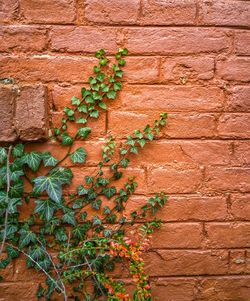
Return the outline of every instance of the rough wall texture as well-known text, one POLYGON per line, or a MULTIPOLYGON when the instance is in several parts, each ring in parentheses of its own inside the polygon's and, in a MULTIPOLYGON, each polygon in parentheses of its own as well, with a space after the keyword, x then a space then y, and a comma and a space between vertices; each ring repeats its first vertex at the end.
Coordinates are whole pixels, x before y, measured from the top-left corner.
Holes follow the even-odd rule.
MULTIPOLYGON (((111 133, 121 138, 153 119, 162 111, 169 111, 169 124, 160 139, 145 150, 143 155, 133 159, 135 168, 129 171, 137 176, 140 186, 138 193, 131 202, 131 209, 142 203, 146 195, 163 190, 171 195, 170 201, 160 216, 165 222, 161 231, 155 235, 152 250, 146 255, 147 269, 151 276, 154 294, 161 301, 250 301, 250 88, 249 84, 250 78, 250 2, 233 0, 54 0, 0 0, 1 33, 0 38, 0 78, 15 79, 15 88, 3 81, 0 88, 2 117, 0 127, 2 141, 12 141, 16 139, 33 140, 46 136, 46 101, 55 122, 72 95, 78 95, 80 86, 90 75, 94 60, 91 55, 99 48, 103 47, 112 55, 118 47, 127 47, 130 52, 126 68, 126 84, 117 102, 112 105, 107 114, 95 124, 92 142, 86 143, 86 148, 91 151, 87 168, 91 170, 98 161, 96 150, 100 145, 99 137, 104 134, 111 133), (21 113, 23 106, 27 106, 26 116, 21 113), (31 117, 31 124, 25 121, 31 117)), ((6 282, 0 284, 0 300, 34 300, 38 278, 35 274, 25 269, 24 262, 20 261, 6 270, 6 282)), ((50 148, 53 154, 62 153, 61 146, 44 143, 38 147, 50 148)))

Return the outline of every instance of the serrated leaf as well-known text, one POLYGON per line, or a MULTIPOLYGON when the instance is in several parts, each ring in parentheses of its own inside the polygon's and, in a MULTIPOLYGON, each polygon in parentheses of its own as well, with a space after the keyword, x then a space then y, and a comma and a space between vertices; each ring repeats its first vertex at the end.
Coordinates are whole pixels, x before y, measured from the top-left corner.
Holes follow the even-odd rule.
POLYGON ((129 163, 129 159, 127 158, 125 158, 121 160, 120 163, 124 169, 125 168, 127 167, 129 163))
POLYGON ((87 119, 82 117, 81 117, 75 122, 79 124, 83 124, 87 123, 87 119))
POLYGON ((93 182, 94 178, 90 176, 85 176, 85 180, 86 184, 91 184, 93 182))
POLYGON ((76 225, 76 220, 74 215, 74 211, 70 211, 63 215, 62 219, 64 223, 67 223, 73 225, 73 226, 76 225))
POLYGON ((100 108, 101 108, 105 110, 107 110, 107 106, 105 102, 99 102, 99 104, 98 104, 100 108))
POLYGON ((62 145, 71 145, 73 142, 73 138, 68 135, 68 133, 63 133, 62 136, 62 145))
POLYGON ((77 136, 78 136, 85 139, 91 132, 91 128, 87 127, 83 127, 85 128, 80 128, 77 132, 77 136))
POLYGON ((101 200, 97 200, 91 203, 91 207, 96 210, 100 210, 102 202, 101 200))
POLYGON ((81 146, 80 148, 78 148, 75 152, 71 153, 70 157, 73 163, 84 163, 86 160, 87 152, 86 154, 85 148, 84 150, 81 146))
POLYGON ((82 105, 78 107, 78 111, 80 112, 87 113, 88 111, 88 109, 86 105, 82 105))
POLYGON ((99 111, 97 110, 92 110, 94 111, 90 112, 89 116, 90 114, 90 117, 97 118, 99 117, 99 111))
POLYGON ((7 152, 5 148, 1 147, 0 148, 0 164, 3 164, 5 161, 7 157, 7 152))
POLYGON ((138 154, 138 148, 134 146, 133 145, 130 149, 130 151, 131 153, 138 154))
POLYGON ((137 141, 138 143, 141 147, 142 148, 145 146, 146 142, 146 140, 144 139, 138 139, 137 141))
POLYGON ((121 90, 122 87, 122 83, 120 82, 115 82, 114 85, 114 91, 118 91, 121 90))
POLYGON ((24 171, 22 170, 14 170, 10 175, 11 181, 16 182, 24 175, 24 171))
POLYGON ((19 256, 20 252, 15 248, 11 246, 6 246, 6 250, 9 257, 12 258, 17 258, 19 256))
POLYGON ((17 198, 22 197, 23 191, 24 190, 23 181, 21 180, 18 181, 20 182, 17 182, 12 186, 10 190, 10 194, 11 198, 17 198))
POLYGON ((42 220, 46 220, 48 221, 53 217, 56 207, 54 203, 54 202, 49 199, 45 199, 47 200, 37 200, 35 201, 36 205, 35 210, 34 212, 38 214, 42 220))
POLYGON ((101 225, 102 223, 102 222, 98 216, 94 216, 92 220, 94 226, 101 225))
POLYGON ((71 99, 71 101, 72 105, 79 106, 81 102, 81 100, 75 96, 74 95, 71 99))
POLYGON ((8 200, 8 210, 10 214, 16 213, 18 212, 16 207, 19 205, 22 205, 22 199, 20 198, 12 198, 8 200))
POLYGON ((88 189, 86 189, 83 185, 79 185, 81 186, 78 186, 77 191, 78 189, 78 194, 79 196, 83 195, 87 195, 88 193, 88 189))
POLYGON ((106 95, 108 99, 115 99, 116 97, 116 92, 113 90, 112 90, 108 92, 107 93, 106 95))
POLYGON ((24 159, 26 164, 29 166, 32 171, 36 172, 38 169, 42 160, 42 156, 41 153, 35 152, 31 152, 26 154, 24 159))
POLYGON ((116 187, 112 186, 113 187, 108 187, 104 188, 102 192, 103 192, 104 195, 109 199, 113 197, 116 193, 116 187))
POLYGON ((52 156, 50 152, 46 152, 42 154, 43 162, 45 167, 51 166, 55 166, 58 162, 58 160, 54 157, 52 156))
POLYGON ((17 158, 21 157, 24 153, 24 145, 22 144, 18 144, 13 148, 12 153, 13 157, 17 158))
POLYGON ((18 232, 20 233, 19 244, 19 248, 21 248, 21 249, 25 246, 29 244, 31 242, 36 242, 36 234, 29 230, 22 229, 18 232))

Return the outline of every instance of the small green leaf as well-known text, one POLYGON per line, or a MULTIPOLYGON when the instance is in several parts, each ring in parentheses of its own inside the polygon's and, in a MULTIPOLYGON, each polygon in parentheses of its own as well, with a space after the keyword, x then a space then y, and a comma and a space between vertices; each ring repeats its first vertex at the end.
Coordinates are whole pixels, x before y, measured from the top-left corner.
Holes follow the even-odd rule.
POLYGON ((93 219, 93 225, 95 226, 103 224, 102 223, 102 222, 98 216, 94 216, 93 219))
POLYGON ((27 153, 24 158, 25 163, 29 166, 32 171, 36 172, 38 169, 42 160, 42 156, 41 153, 35 152, 29 152, 31 153, 27 153))
POLYGON ((122 87, 122 83, 120 82, 115 82, 114 85, 114 91, 118 91, 121 90, 122 87))
POLYGON ((67 107, 65 107, 64 110, 65 114, 69 117, 72 117, 74 114, 74 110, 71 109, 67 107))
POLYGON ((76 220, 74 215, 74 211, 70 211, 63 215, 62 219, 64 223, 66 223, 70 224, 74 226, 76 225, 76 220))
POLYGON ((78 189, 78 195, 80 196, 89 194, 88 193, 88 189, 86 189, 83 185, 79 185, 81 186, 78 186, 77 191, 78 189))
POLYGON ((68 135, 68 133, 63 133, 62 136, 62 145, 71 145, 73 142, 73 138, 68 135))
POLYGON ((86 153, 85 149, 84 149, 81 147, 79 148, 74 152, 70 154, 70 157, 73 163, 84 163, 86 160, 87 153, 86 153))
POLYGON ((0 148, 0 164, 3 164, 5 161, 7 157, 7 152, 5 148, 1 147, 0 148))
POLYGON ((106 103, 102 102, 98 102, 100 103, 98 104, 100 108, 104 109, 105 111, 107 108, 107 107, 106 103))
POLYGON ((86 105, 82 105, 77 108, 79 112, 87 113, 88 111, 87 106, 86 105))
POLYGON ((6 250, 8 255, 9 255, 10 258, 17 258, 19 256, 20 252, 15 248, 11 246, 6 246, 6 250))
POLYGON ((94 69, 94 73, 99 73, 101 70, 101 68, 97 66, 94 66, 93 71, 94 69))
POLYGON ((91 132, 91 128, 87 127, 82 128, 78 129, 77 133, 77 137, 78 136, 85 139, 91 132))
POLYGON ((24 153, 24 145, 22 144, 18 144, 13 148, 12 153, 12 155, 16 158, 22 157, 24 153))
POLYGON ((127 158, 125 158, 121 160, 120 163, 124 169, 125 168, 127 167, 129 163, 129 159, 127 158))
POLYGON ((21 248, 21 249, 25 246, 29 244, 31 242, 36 242, 36 234, 29 230, 23 229, 22 229, 18 232, 20 233, 19 244, 19 248, 21 248))
POLYGON ((95 200, 95 201, 91 203, 91 207, 96 210, 100 210, 102 202, 101 200, 95 200))
POLYGON ((145 146, 146 142, 146 140, 144 139, 138 139, 137 141, 138 143, 141 147, 142 148, 145 146))
POLYGON ((79 124, 83 124, 87 123, 87 119, 86 119, 82 117, 81 117, 75 122, 79 124))
POLYGON ((58 162, 58 160, 52 156, 50 152, 46 152, 42 154, 43 162, 45 167, 50 166, 55 166, 58 162))
POLYGON ((74 95, 71 99, 71 101, 72 105, 79 106, 81 102, 81 100, 75 96, 74 95))
POLYGON ((115 73, 116 78, 117 77, 122 78, 123 74, 123 71, 121 70, 117 71, 115 73))
POLYGON ((53 217, 56 207, 54 202, 48 199, 46 200, 37 200, 35 201, 36 205, 35 210, 34 212, 40 215, 40 217, 42 220, 46 220, 48 221, 53 217))
POLYGON ((108 99, 115 99, 116 97, 116 92, 114 90, 110 90, 112 91, 109 91, 106 95, 108 99))
POLYGON ((85 176, 85 180, 86 184, 91 184, 93 182, 94 178, 94 177, 89 176, 85 176))
POLYGON ((99 116, 99 111, 97 110, 93 110, 89 115, 91 116, 89 117, 98 118, 99 116))
POLYGON ((113 197, 116 193, 116 187, 112 186, 113 187, 107 187, 103 189, 103 194, 109 199, 113 197))

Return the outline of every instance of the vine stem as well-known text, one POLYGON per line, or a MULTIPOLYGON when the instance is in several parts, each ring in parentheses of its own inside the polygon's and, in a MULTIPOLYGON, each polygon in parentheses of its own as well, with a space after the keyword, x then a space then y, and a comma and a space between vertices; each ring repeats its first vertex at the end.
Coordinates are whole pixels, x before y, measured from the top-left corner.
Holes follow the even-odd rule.
POLYGON ((7 225, 8 221, 9 207, 9 200, 10 182, 10 160, 12 148, 12 145, 10 145, 8 150, 6 166, 6 172, 7 186, 6 193, 7 207, 5 212, 4 227, 3 234, 3 238, 0 249, 0 255, 2 254, 3 250, 7 235, 7 225))
POLYGON ((15 246, 9 243, 5 243, 8 245, 12 247, 17 250, 23 254, 39 267, 40 270, 51 280, 64 296, 64 301, 67 301, 68 299, 66 292, 57 282, 58 281, 55 281, 53 277, 51 277, 49 273, 45 270, 44 270, 40 264, 36 261, 28 254, 22 250, 15 246))

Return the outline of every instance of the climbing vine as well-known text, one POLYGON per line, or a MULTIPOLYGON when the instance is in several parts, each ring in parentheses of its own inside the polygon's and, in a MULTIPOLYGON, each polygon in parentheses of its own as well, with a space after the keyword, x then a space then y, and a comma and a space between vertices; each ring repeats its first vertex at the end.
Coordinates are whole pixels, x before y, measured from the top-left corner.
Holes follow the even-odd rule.
POLYGON ((116 62, 112 66, 103 49, 96 52, 98 63, 93 69, 94 75, 89 78, 89 88, 81 88, 81 98, 72 97, 70 106, 64 107, 64 116, 59 127, 51 127, 51 139, 60 142, 65 148, 65 156, 59 160, 49 152, 28 151, 23 143, 0 148, 0 250, 1 256, 0 269, 4 269, 21 255, 25 257, 27 268, 33 268, 46 276, 45 283, 40 283, 37 293, 37 299, 54 300, 62 299, 79 301, 102 300, 123 300, 148 301, 153 300, 148 276, 145 274, 142 253, 147 250, 152 233, 161 226, 161 221, 154 217, 157 211, 165 205, 168 197, 162 192, 148 199, 139 210, 126 215, 126 207, 130 198, 135 192, 138 185, 134 177, 127 178, 120 189, 116 181, 124 177, 124 170, 130 165, 130 154, 137 154, 149 141, 153 141, 166 124, 167 114, 163 112, 152 125, 147 125, 141 130, 137 129, 122 142, 117 143, 116 139, 111 136, 107 138, 102 150, 102 156, 96 168, 96 173, 82 177, 82 182, 75 190, 71 187, 73 175, 71 168, 65 167, 64 160, 70 160, 73 165, 83 166, 89 158, 84 147, 74 148, 76 140, 87 141, 92 131, 88 124, 90 119, 97 119, 101 113, 107 109, 109 101, 114 101, 122 86, 123 68, 126 63, 125 58, 128 53, 126 49, 119 49, 115 56, 116 62), (128 295, 124 283, 110 273, 120 264, 125 264, 134 283, 133 297, 128 295), (20 214, 24 205, 29 207, 31 211, 28 217, 22 218, 20 214), (76 128, 74 133, 69 129, 76 128))

